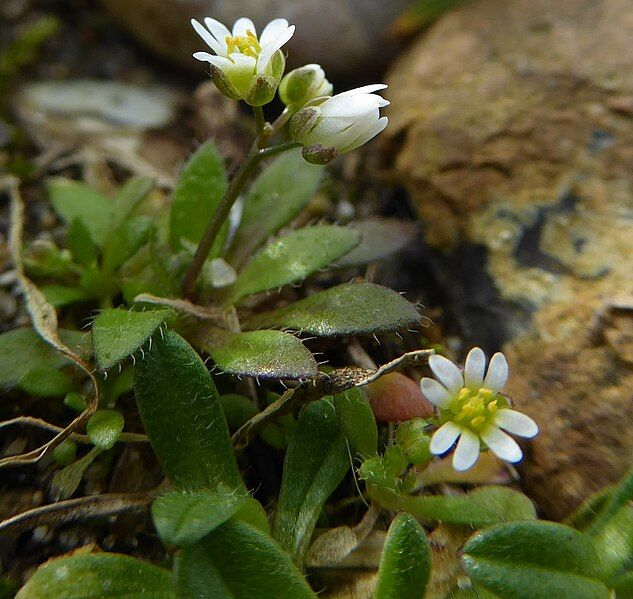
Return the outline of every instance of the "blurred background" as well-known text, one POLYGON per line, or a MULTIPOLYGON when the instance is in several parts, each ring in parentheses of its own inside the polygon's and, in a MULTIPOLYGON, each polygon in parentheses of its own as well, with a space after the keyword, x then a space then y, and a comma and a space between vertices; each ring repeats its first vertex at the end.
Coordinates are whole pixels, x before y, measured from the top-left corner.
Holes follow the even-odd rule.
MULTIPOLYGON (((0 13, 0 169, 23 178, 29 213, 28 227, 31 238, 53 238, 59 233, 42 188, 47 176, 62 173, 84 179, 106 191, 130 174, 151 174, 167 193, 186 155, 211 136, 231 161, 241 158, 253 133, 247 111, 221 96, 210 84, 203 65, 190 57, 201 45, 188 20, 210 16, 227 23, 248 14, 259 28, 274 17, 285 17, 298 28, 288 48, 290 67, 315 62, 324 66, 337 91, 376 81, 387 81, 390 125, 375 142, 332 165, 330 181, 312 208, 312 216, 344 220, 372 215, 396 216, 407 223, 408 246, 372 271, 372 277, 422 302, 432 323, 426 331, 428 342, 444 342, 458 357, 472 344, 507 352, 511 368, 509 391, 543 431, 531 446, 522 470, 525 487, 546 518, 562 518, 589 494, 622 477, 633 456, 633 46, 633 3, 629 0, 319 0, 1 0, 0 13)), ((0 330, 26 324, 7 279, 0 276, 0 330)), ((0 206, 0 271, 9 269, 6 245, 7 206, 0 206)))

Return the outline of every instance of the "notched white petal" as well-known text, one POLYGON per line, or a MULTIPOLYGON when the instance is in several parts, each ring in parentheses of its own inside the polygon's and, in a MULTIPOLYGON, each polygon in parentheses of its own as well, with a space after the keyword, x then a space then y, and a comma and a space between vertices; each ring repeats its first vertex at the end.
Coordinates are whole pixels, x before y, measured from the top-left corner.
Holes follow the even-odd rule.
POLYGON ((251 31, 252 33, 256 35, 256 29, 254 24, 252 20, 245 17, 240 17, 234 24, 232 34, 237 37, 246 35, 247 31, 251 31))
POLYGON ((421 390, 425 397, 433 404, 442 408, 447 408, 451 401, 452 396, 447 389, 434 379, 425 377, 421 379, 420 384, 421 390))
POLYGON ((501 459, 513 463, 520 461, 523 456, 521 449, 515 441, 507 434, 495 426, 490 426, 482 431, 481 436, 490 449, 494 453, 501 459))
POLYGON ((428 361, 430 367, 437 379, 452 393, 456 393, 462 388, 464 383, 462 375, 457 366, 451 361, 443 356, 437 355, 431 355, 428 361))
POLYGON ((497 352, 492 356, 485 379, 484 378, 483 386, 497 392, 501 390, 507 381, 509 370, 507 361, 503 353, 497 352))
POLYGON ((512 434, 527 438, 531 438, 537 435, 539 431, 538 426, 534 420, 528 416, 520 412, 509 409, 502 409, 497 412, 495 419, 495 424, 499 427, 512 434))
POLYGON ((464 378, 465 386, 474 390, 481 388, 484 377, 486 361, 486 357, 482 349, 478 347, 474 347, 470 351, 467 356, 464 369, 464 378))
POLYGON ((480 444, 479 437, 471 431, 467 429, 464 429, 461 436, 454 454, 452 463, 455 470, 462 471, 468 470, 470 468, 474 465, 478 458, 480 450, 480 444))
POLYGON ((450 449, 463 430, 451 420, 440 427, 433 435, 429 447, 432 454, 441 455, 450 449))

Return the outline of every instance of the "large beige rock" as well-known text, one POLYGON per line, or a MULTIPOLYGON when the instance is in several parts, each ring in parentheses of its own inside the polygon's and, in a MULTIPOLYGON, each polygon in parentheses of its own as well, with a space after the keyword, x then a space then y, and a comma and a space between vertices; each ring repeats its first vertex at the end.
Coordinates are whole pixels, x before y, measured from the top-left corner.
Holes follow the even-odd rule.
POLYGON ((470 343, 503 346, 511 363, 510 391, 519 406, 540 422, 542 433, 531 446, 523 469, 526 486, 549 517, 562 517, 590 493, 620 477, 633 460, 633 161, 633 4, 628 0, 476 0, 445 16, 396 63, 389 78, 390 126, 387 130, 395 152, 395 172, 407 187, 426 227, 426 240, 443 254, 448 293, 470 343))

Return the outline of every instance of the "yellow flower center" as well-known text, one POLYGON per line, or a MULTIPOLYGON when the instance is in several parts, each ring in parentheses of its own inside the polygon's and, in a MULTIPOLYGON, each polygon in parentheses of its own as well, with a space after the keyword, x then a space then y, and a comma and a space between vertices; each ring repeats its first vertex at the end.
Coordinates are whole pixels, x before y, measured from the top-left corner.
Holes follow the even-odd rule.
POLYGON ((227 36, 225 40, 227 45, 227 53, 229 54, 236 52, 255 58, 257 58, 261 50, 261 47, 254 32, 247 30, 246 35, 240 36, 227 36))
POLYGON ((486 388, 482 388, 474 390, 464 387, 460 391, 451 402, 449 409, 452 415, 451 419, 458 424, 465 426, 478 433, 486 426, 493 423, 495 414, 499 408, 505 406, 505 400, 498 393, 486 388))

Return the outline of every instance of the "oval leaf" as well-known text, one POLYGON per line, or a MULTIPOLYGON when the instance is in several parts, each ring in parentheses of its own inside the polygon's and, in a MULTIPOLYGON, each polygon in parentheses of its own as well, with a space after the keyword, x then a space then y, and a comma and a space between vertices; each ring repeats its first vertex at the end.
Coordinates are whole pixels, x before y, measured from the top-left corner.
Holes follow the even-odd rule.
POLYGON ((308 203, 316 191, 324 171, 324 167, 311 164, 304 160, 300 148, 286 153, 270 163, 252 184, 245 197, 241 221, 231 245, 227 258, 228 262, 235 266, 239 266, 267 239, 293 220, 308 203))
POLYGON ((363 390, 359 388, 354 388, 336 395, 332 399, 341 428, 351 447, 363 456, 369 457, 377 453, 378 433, 375 419, 367 398, 363 390))
POLYGON ((215 328, 200 345, 204 349, 210 354, 216 364, 224 371, 229 373, 256 377, 276 379, 278 378, 291 379, 313 378, 317 373, 317 363, 310 352, 299 339, 290 334, 279 331, 255 331, 243 333, 233 333, 215 328))
MULTIPOLYGON (((190 244, 196 245, 200 240, 208 223, 216 209, 227 188, 227 178, 223 159, 215 146, 212 142, 207 142, 199 147, 186 163, 175 189, 171 211, 170 234, 172 248, 177 251, 190 244)), ((223 245, 228 228, 224 226, 215 243, 210 255, 215 257, 223 245)))
POLYGON ((170 571, 125 555, 109 553, 96 553, 57 558, 41 565, 16 596, 16 599, 119 599, 123 597, 134 597, 134 599, 175 599, 170 571))
POLYGON ((143 360, 136 363, 134 389, 141 417, 152 447, 167 473, 178 488, 193 491, 217 488, 220 482, 232 490, 244 488, 233 450, 226 421, 215 385, 201 358, 186 341, 175 332, 168 330, 163 336, 157 335, 152 348, 143 360))
POLYGON ((548 599, 554 597, 572 597, 579 599, 607 599, 610 591, 597 579, 598 569, 598 558, 589 536, 563 525, 540 521, 526 521, 498 525, 477 533, 470 538, 463 548, 462 561, 467 572, 473 581, 501 597, 512 599, 548 599))
POLYGON ((122 309, 106 309, 95 318, 92 328, 93 345, 97 364, 100 370, 107 370, 132 354, 144 345, 156 330, 173 312, 168 309, 163 309, 144 311, 134 311, 122 309))
POLYGON ((176 559, 176 585, 179 596, 200 599, 317 599, 315 595, 288 555, 284 552, 262 531, 244 522, 234 519, 224 524, 199 542, 182 550, 176 559))
POLYGON ((285 328, 320 336, 350 335, 388 331, 414 326, 419 323, 420 317, 416 307, 391 289, 370 283, 365 282, 343 284, 316 294, 275 311, 256 315, 245 324, 245 328, 285 328))
POLYGON ((345 437, 342 431, 333 405, 326 398, 305 407, 300 415, 294 435, 288 447, 284 462, 282 482, 273 529, 273 535, 284 549, 289 552, 297 564, 302 567, 317 520, 325 502, 342 480, 351 465, 345 437))
POLYGON ((410 514, 400 514, 393 521, 387 534, 381 557, 374 599, 398 599, 403 598, 420 599, 424 596, 431 565, 431 557, 429 543, 424 530, 416 520, 410 514))
POLYGON ((313 273, 330 265, 354 247, 360 241, 360 234, 344 227, 326 225, 302 228, 274 240, 252 259, 240 273, 234 284, 226 289, 221 297, 228 303, 234 302, 246 296, 276 288, 301 280, 313 273))
POLYGON ((187 545, 197 542, 213 530, 230 519, 245 502, 246 497, 239 496, 220 486, 216 491, 182 492, 172 492, 159 497, 155 500, 152 506, 152 515, 157 530, 163 541, 169 543, 177 545, 187 545))
POLYGON ((87 433, 94 445, 100 449, 107 450, 113 447, 123 430, 124 424, 124 419, 122 414, 115 410, 103 409, 105 410, 98 410, 89 420, 87 426, 87 433))

